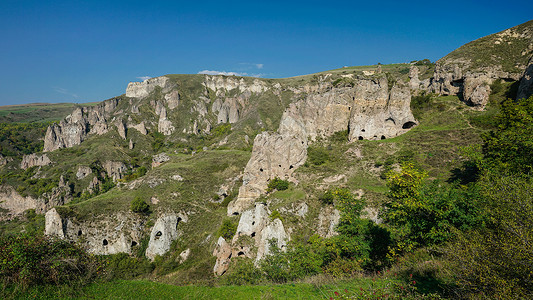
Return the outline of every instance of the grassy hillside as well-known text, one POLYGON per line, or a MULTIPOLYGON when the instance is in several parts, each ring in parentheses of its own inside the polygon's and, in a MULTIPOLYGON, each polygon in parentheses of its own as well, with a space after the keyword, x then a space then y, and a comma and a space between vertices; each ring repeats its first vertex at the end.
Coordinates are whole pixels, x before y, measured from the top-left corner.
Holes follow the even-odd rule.
POLYGON ((533 37, 533 20, 503 31, 486 36, 466 44, 439 60, 440 63, 445 64, 453 62, 466 66, 466 70, 481 72, 489 68, 501 68, 502 71, 513 73, 522 73, 533 53, 532 43, 533 37))

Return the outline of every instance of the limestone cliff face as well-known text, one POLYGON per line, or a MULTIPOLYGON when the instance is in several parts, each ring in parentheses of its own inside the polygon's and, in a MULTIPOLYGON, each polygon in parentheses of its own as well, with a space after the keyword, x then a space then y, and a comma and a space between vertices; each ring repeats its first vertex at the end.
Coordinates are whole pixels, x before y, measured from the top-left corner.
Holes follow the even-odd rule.
POLYGON ((437 62, 435 71, 431 85, 427 90, 442 95, 459 95, 465 103, 482 110, 487 103, 490 92, 490 86, 496 79, 514 80, 520 80, 533 54, 533 20, 503 31, 478 39, 459 48, 437 62))
POLYGON ((530 61, 528 66, 524 73, 520 82, 520 83, 517 95, 517 99, 529 98, 533 93, 533 57, 530 61))
POLYGON ((142 82, 130 82, 127 87, 126 92, 126 97, 137 98, 143 98, 147 96, 152 92, 158 87, 161 88, 163 93, 167 93, 172 89, 172 85, 168 77, 162 76, 160 77, 152 78, 145 80, 142 82))
POLYGON ((22 215, 26 209, 34 209, 36 213, 42 214, 54 207, 66 204, 72 200, 72 192, 70 186, 65 181, 62 176, 59 181, 58 186, 54 188, 49 193, 44 193, 38 197, 28 196, 23 196, 12 187, 7 185, 0 185, 0 208, 1 208, 7 211, 0 215, 0 219, 10 219, 22 215))
POLYGON ((53 151, 62 148, 68 148, 79 144, 86 139, 89 133, 99 134, 100 135, 105 133, 109 130, 111 114, 115 109, 118 104, 118 99, 114 98, 103 102, 93 107, 88 107, 78 108, 71 114, 57 124, 50 126, 47 130, 44 141, 44 145, 43 152, 53 151))
POLYGON ((396 136, 405 132, 417 124, 410 110, 410 103, 411 95, 408 87, 402 87, 394 86, 389 90, 387 79, 383 76, 378 76, 372 79, 365 78, 356 80, 352 87, 334 88, 330 86, 317 86, 310 94, 302 100, 292 103, 285 111, 282 117, 278 131, 274 133, 265 132, 256 136, 251 158, 244 171, 243 184, 239 190, 239 197, 228 205, 228 215, 241 213, 258 197, 265 191, 268 181, 276 177, 291 180, 292 173, 307 160, 307 146, 318 137, 327 137, 338 131, 349 130, 349 137, 350 141, 365 139, 383 139, 396 136))
POLYGON ((20 166, 23 169, 27 169, 36 166, 44 166, 48 165, 52 163, 51 161, 46 154, 39 155, 34 153, 29 155, 24 155, 22 160, 20 166))
POLYGON ((224 238, 220 237, 213 253, 217 258, 213 271, 218 276, 223 275, 228 268, 232 257, 244 257, 255 258, 256 263, 270 253, 270 240, 275 240, 278 248, 285 250, 288 242, 290 238, 283 225, 282 221, 279 219, 270 220, 270 213, 266 205, 262 203, 258 203, 255 207, 243 212, 241 217, 235 235, 231 241, 226 241, 224 238))

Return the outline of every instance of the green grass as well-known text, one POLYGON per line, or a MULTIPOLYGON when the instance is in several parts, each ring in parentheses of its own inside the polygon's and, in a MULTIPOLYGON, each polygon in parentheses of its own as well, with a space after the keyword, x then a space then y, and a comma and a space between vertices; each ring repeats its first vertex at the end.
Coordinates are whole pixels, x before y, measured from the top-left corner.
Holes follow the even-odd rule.
POLYGON ((275 285, 271 284, 263 285, 223 286, 189 285, 178 286, 143 280, 120 280, 108 282, 97 282, 82 288, 78 287, 38 287, 12 294, 4 294, 5 298, 45 299, 55 298, 74 299, 230 299, 234 300, 263 299, 329 299, 329 297, 337 298, 335 292, 346 295, 355 295, 361 293, 361 289, 368 293, 383 291, 390 293, 397 293, 396 286, 406 285, 403 281, 397 278, 387 277, 361 277, 347 280, 322 279, 317 283, 294 283, 275 285))
POLYGON ((464 62, 465 60, 470 62, 469 70, 473 70, 482 71, 482 69, 488 67, 501 66, 503 71, 522 74, 523 70, 519 66, 526 66, 530 57, 531 57, 532 51, 529 47, 531 43, 531 30, 533 27, 533 21, 530 21, 511 28, 511 32, 517 33, 519 37, 508 36, 500 36, 498 33, 483 37, 462 46, 440 60, 444 63, 451 61, 464 62), (525 32, 526 37, 519 36, 525 32))
POLYGON ((19 122, 24 123, 58 121, 62 119, 72 112, 77 107, 82 106, 92 106, 97 103, 84 103, 80 104, 70 103, 34 103, 32 104, 2 106, 0 108, 0 122, 19 122))

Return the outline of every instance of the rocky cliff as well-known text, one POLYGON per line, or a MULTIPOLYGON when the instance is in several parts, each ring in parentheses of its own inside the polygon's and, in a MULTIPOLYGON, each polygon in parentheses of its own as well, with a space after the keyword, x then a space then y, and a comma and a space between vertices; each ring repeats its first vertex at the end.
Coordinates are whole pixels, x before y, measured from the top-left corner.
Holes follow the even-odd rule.
POLYGON ((463 46, 437 61, 435 71, 429 91, 442 95, 459 95, 462 100, 472 106, 481 109, 487 104, 491 90, 490 85, 497 79, 512 81, 520 80, 533 54, 533 20, 521 25, 478 39, 463 46))
POLYGON ((338 131, 348 130, 350 141, 367 139, 374 140, 384 139, 396 136, 405 132, 417 124, 410 110, 410 103, 411 95, 408 87, 396 85, 389 86, 386 76, 377 76, 373 78, 364 78, 354 79, 350 87, 335 88, 327 84, 326 77, 321 79, 322 83, 316 91, 309 94, 302 100, 290 104, 283 114, 278 131, 274 133, 265 132, 256 136, 251 158, 244 171, 243 184, 239 190, 239 195, 237 199, 228 205, 228 215, 238 214, 248 207, 251 203, 265 191, 268 181, 277 177, 291 180, 291 174, 307 160, 307 146, 319 137, 327 137, 338 131))

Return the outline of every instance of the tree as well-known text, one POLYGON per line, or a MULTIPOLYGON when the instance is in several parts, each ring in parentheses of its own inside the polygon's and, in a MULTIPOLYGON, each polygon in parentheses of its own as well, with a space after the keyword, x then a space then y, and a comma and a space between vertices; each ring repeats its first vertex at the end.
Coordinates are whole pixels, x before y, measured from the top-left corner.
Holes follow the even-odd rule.
POLYGON ((141 197, 137 196, 131 201, 130 206, 131 210, 135 213, 139 213, 140 214, 149 212, 149 206, 141 197))

